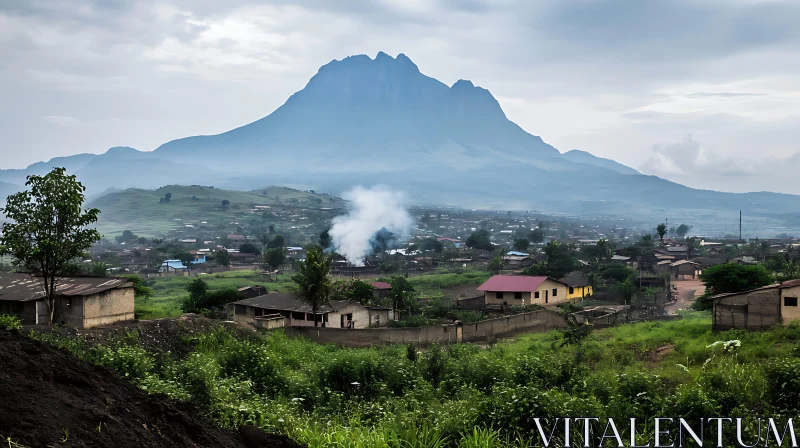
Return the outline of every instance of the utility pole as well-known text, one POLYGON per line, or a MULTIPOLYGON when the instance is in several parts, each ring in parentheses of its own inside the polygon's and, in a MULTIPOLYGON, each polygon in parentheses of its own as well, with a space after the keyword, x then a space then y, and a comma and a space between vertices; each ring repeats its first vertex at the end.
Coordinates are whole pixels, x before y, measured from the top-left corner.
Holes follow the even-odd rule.
POLYGON ((739 240, 742 241, 742 212, 740 209, 739 224, 739 240))

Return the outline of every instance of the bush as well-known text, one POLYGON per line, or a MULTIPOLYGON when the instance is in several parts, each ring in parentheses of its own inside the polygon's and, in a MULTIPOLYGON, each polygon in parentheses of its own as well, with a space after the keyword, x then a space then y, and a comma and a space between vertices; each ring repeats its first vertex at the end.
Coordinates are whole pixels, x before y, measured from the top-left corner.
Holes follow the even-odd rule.
POLYGON ((5 314, 0 314, 0 329, 11 330, 18 330, 22 328, 22 325, 20 320, 17 316, 5 314))

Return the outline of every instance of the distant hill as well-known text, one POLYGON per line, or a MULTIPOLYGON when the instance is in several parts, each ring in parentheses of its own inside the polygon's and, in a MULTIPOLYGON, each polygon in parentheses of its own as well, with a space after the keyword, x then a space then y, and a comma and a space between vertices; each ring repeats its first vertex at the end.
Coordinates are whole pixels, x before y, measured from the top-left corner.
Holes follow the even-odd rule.
POLYGON ((563 154, 563 157, 574 162, 588 164, 609 169, 622 174, 638 175, 640 172, 634 169, 610 159, 597 157, 590 153, 585 151, 574 149, 563 154))
POLYGON ((12 194, 22 190, 22 186, 0 181, 0 209, 5 205, 5 201, 6 197, 12 194))
POLYGON ((356 185, 384 184, 407 193, 414 202, 429 204, 442 203, 477 208, 533 210, 574 215, 617 215, 659 222, 666 218, 692 222, 698 232, 724 231, 714 226, 742 210, 746 215, 762 217, 772 229, 787 225, 800 230, 800 219, 789 211, 800 209, 800 196, 765 193, 735 194, 693 189, 653 176, 646 176, 612 160, 599 158, 581 150, 563 153, 509 120, 491 92, 463 79, 449 86, 420 72, 419 68, 403 53, 394 58, 381 52, 373 59, 362 54, 324 64, 303 89, 291 96, 282 106, 264 118, 221 134, 189 137, 167 142, 150 153, 124 147, 113 148, 103 155, 81 155, 54 160, 22 170, 0 171, 0 181, 19 184, 27 172, 69 163, 93 196, 109 188, 150 188, 171 184, 202 184, 249 191, 267 183, 340 194, 356 185))
MULTIPOLYGON (((277 208, 291 207, 319 209, 323 208, 343 209, 346 203, 340 198, 324 194, 318 194, 281 187, 269 187, 253 191, 231 191, 212 187, 171 185, 153 190, 131 188, 110 193, 91 200, 86 206, 97 208, 101 211, 97 227, 104 236, 110 238, 119 235, 125 230, 130 230, 140 236, 161 236, 177 230, 191 235, 197 229, 225 228, 232 222, 242 220, 261 219, 261 213, 268 210, 255 209, 256 206, 271 206, 277 208), (161 201, 167 194, 171 194, 169 202, 161 201), (229 202, 227 207, 222 206, 223 199, 229 202)), ((277 223, 277 217, 270 222, 277 223)))

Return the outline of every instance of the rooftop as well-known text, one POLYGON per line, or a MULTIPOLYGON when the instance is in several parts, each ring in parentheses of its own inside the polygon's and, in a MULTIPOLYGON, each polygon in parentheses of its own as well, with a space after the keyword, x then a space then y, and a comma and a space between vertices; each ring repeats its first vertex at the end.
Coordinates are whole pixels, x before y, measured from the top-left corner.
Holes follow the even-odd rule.
MULTIPOLYGON (((19 273, 0 273, 0 300, 13 301, 29 301, 41 299, 45 296, 40 279, 29 274, 19 273)), ((56 291, 60 296, 87 296, 123 286, 124 287, 133 286, 129 278, 105 277, 67 277, 59 280, 56 291)))
POLYGON ((530 292, 536 290, 544 281, 549 280, 547 276, 495 275, 478 287, 478 291, 507 292, 530 292))

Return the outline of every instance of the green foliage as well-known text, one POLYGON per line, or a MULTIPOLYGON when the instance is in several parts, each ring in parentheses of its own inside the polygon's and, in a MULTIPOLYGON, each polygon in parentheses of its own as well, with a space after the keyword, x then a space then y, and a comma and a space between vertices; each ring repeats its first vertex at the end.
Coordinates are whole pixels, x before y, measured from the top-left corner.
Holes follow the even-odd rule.
POLYGON ((0 212, 5 215, 8 222, 3 223, 0 233, 0 255, 11 255, 15 266, 24 268, 41 275, 45 296, 50 312, 49 318, 52 323, 54 309, 55 287, 57 279, 74 259, 81 257, 92 244, 100 240, 99 231, 87 227, 96 222, 100 211, 95 208, 83 210, 85 187, 72 175, 67 175, 65 168, 55 168, 44 176, 32 175, 27 177, 24 191, 8 196, 6 206, 0 212))
POLYGON ((108 265, 103 262, 91 262, 87 267, 86 272, 89 276, 98 277, 104 277, 108 276, 108 265))
POLYGON ((133 282, 134 290, 134 294, 135 300, 139 300, 146 301, 152 296, 153 292, 152 288, 146 286, 144 282, 140 276, 136 274, 130 274, 128 275, 124 275, 121 277, 129 278, 133 282))
POLYGON ((298 297, 312 307, 312 311, 315 317, 314 325, 318 326, 316 315, 318 309, 329 302, 332 286, 332 282, 329 274, 330 264, 330 258, 326 256, 320 251, 316 249, 307 250, 306 261, 298 263, 298 272, 291 278, 297 285, 297 293, 298 297))
POLYGON ((476 249, 489 250, 495 249, 490 240, 490 234, 488 230, 484 229, 479 229, 471 234, 466 240, 465 242, 468 247, 476 249))
POLYGON ((492 273, 495 274, 499 273, 503 267, 503 259, 501 255, 494 255, 490 260, 487 265, 487 270, 492 273))
POLYGON ((217 264, 226 268, 230 266, 231 262, 231 254, 226 250, 220 250, 215 253, 215 259, 217 264))
POLYGON ((774 282, 774 278, 766 268, 762 265, 722 264, 706 268, 701 275, 700 278, 706 286, 706 296, 727 293, 741 292, 768 285, 774 282))
POLYGON ((675 233, 677 237, 683 238, 686 236, 691 229, 691 227, 686 224, 681 224, 675 229, 675 233))
POLYGON ((543 276, 559 279, 578 268, 578 260, 575 252, 571 246, 553 241, 544 246, 545 261, 537 263, 523 270, 524 275, 543 276))
POLYGON ((20 320, 17 316, 5 314, 0 314, 0 329, 11 330, 18 330, 22 328, 22 325, 20 320))
POLYGON ((432 251, 438 253, 442 252, 444 248, 442 242, 441 242, 434 238, 425 238, 418 243, 418 249, 425 252, 432 251))
POLYGON ((656 232, 663 243, 664 236, 667 234, 668 230, 666 224, 662 223, 657 225, 656 232))
POLYGON ((414 311, 417 307, 417 303, 414 297, 414 287, 409 283, 408 279, 402 276, 392 276, 389 282, 391 287, 387 295, 387 297, 390 302, 393 309, 414 311))
POLYGON ((261 252, 257 245, 251 242, 245 242, 240 245, 239 250, 242 253, 252 254, 259 255, 261 252))
MULTIPOLYGON (((678 415, 690 420, 711 415, 795 416, 800 402, 799 362, 793 351, 800 334, 797 324, 762 332, 731 331, 713 334, 708 313, 689 312, 679 321, 630 324, 591 333, 564 338, 565 331, 531 334, 483 347, 467 344, 421 348, 401 345, 376 348, 342 349, 287 337, 281 332, 243 336, 222 327, 188 336, 189 354, 178 356, 144 350, 136 337, 108 341, 99 345, 58 332, 32 333, 36 338, 69 351, 86 360, 109 367, 149 393, 164 393, 174 398, 192 401, 223 426, 231 429, 249 422, 267 431, 284 433, 311 447, 336 446, 424 447, 487 446, 537 446, 539 441, 532 417, 594 416, 603 418, 652 420, 655 416, 678 415), (739 349, 725 351, 714 342, 741 340, 739 349)), ((735 439, 723 439, 723 446, 735 446, 735 439)))
POLYGON ((514 250, 522 252, 526 251, 530 245, 530 241, 528 239, 522 238, 517 238, 519 239, 515 239, 512 246, 514 250))
POLYGON ((375 300, 375 288, 368 283, 363 281, 354 279, 354 280, 345 281, 339 280, 335 281, 332 286, 331 299, 336 300, 345 300, 354 301, 365 305, 370 304, 375 300))
POLYGON ((285 263, 286 257, 286 251, 283 247, 267 248, 263 253, 263 260, 264 264, 272 270, 275 270, 279 268, 285 263))
POLYGON ((332 243, 332 239, 330 234, 329 231, 331 229, 325 229, 324 231, 320 233, 319 238, 319 244, 323 249, 327 249, 331 247, 332 243))

